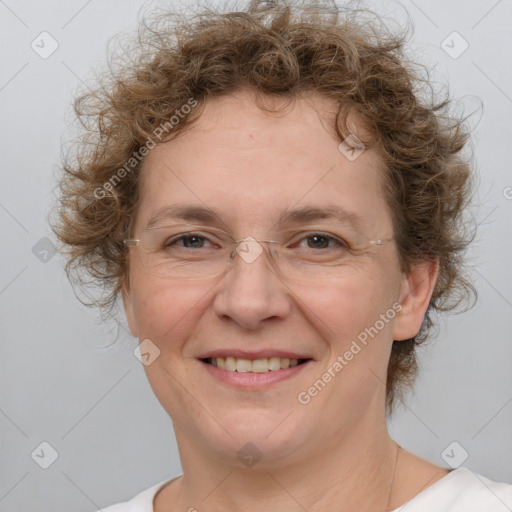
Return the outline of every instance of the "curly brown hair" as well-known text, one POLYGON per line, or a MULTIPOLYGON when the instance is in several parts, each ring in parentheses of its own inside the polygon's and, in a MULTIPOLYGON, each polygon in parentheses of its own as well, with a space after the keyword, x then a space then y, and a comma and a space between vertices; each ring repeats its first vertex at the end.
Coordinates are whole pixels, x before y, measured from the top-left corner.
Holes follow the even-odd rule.
POLYGON ((170 140, 193 125, 208 98, 230 94, 243 88, 251 88, 259 95, 274 95, 291 99, 304 92, 315 92, 336 101, 339 108, 335 129, 341 142, 348 134, 347 117, 352 112, 369 127, 372 139, 363 142, 378 149, 386 165, 385 181, 402 271, 407 274, 414 263, 438 257, 440 273, 419 334, 410 339, 393 343, 387 378, 387 407, 391 413, 394 398, 411 386, 417 373, 416 347, 427 339, 433 330, 432 313, 455 309, 477 293, 467 277, 463 256, 472 237, 464 215, 473 189, 470 158, 462 154, 468 138, 462 119, 450 115, 447 93, 439 100, 423 66, 414 65, 406 56, 407 30, 392 31, 368 11, 337 6, 334 2, 309 2, 305 5, 286 0, 273 2, 251 1, 245 9, 229 12, 203 7, 192 15, 189 6, 185 15, 164 8, 145 18, 131 47, 122 55, 112 55, 108 73, 101 74, 97 86, 75 98, 74 110, 84 129, 73 147, 76 153, 64 157, 58 216, 53 228, 67 256, 66 271, 73 283, 101 285, 102 295, 84 303, 98 306, 109 316, 118 300, 127 272, 127 251, 123 243, 138 201, 138 182, 144 157, 152 145, 170 140))

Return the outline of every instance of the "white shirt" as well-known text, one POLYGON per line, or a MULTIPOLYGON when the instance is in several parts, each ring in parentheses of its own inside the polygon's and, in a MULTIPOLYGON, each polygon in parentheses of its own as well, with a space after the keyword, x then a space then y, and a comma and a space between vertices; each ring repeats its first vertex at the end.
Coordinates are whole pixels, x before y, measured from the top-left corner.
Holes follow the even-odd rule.
MULTIPOLYGON (((512 485, 492 481, 465 468, 459 468, 452 471, 393 512, 512 512, 512 485)), ((163 481, 141 492, 129 501, 116 504, 103 509, 103 512, 154 512, 153 505, 153 500, 158 491, 171 481, 180 477, 176 477, 170 480, 163 481)))

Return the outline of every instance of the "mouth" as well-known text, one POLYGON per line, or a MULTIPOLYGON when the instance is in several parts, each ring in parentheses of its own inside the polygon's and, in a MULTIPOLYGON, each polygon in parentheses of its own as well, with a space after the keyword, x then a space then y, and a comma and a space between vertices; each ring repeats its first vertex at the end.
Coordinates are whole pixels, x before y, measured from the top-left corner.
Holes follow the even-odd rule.
POLYGON ((210 357, 201 359, 202 362, 229 372, 248 373, 266 373, 289 369, 303 364, 311 360, 310 358, 298 359, 274 356, 268 358, 248 359, 229 356, 227 357, 210 357))
POLYGON ((211 357, 203 357, 198 359, 206 373, 216 381, 232 390, 233 388, 243 391, 262 391, 276 385, 281 382, 291 379, 303 372, 313 363, 313 358, 283 357, 284 356, 299 354, 252 354, 251 358, 246 354, 240 352, 238 357, 224 353, 222 356, 218 354, 207 354, 211 357))

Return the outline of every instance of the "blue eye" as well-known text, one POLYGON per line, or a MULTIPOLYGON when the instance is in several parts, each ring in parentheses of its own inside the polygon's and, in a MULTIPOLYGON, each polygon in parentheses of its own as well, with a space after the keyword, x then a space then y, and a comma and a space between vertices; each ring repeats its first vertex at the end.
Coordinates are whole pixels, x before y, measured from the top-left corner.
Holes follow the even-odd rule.
MULTIPOLYGON (((313 252, 319 252, 327 250, 342 249, 349 249, 349 244, 342 239, 325 233, 317 232, 297 234, 295 240, 290 243, 289 248, 298 248, 304 250, 313 250, 313 252)), ((224 244, 220 241, 220 245, 202 234, 194 232, 186 232, 178 235, 167 237, 161 246, 165 249, 184 250, 196 250, 203 249, 218 248, 224 244)), ((224 243, 229 242, 225 239, 224 243)))
POLYGON ((189 249, 199 249, 204 247, 204 243, 209 240, 207 238, 201 235, 194 233, 188 233, 172 238, 166 241, 164 245, 166 247, 177 246, 177 242, 183 242, 183 245, 179 245, 179 247, 183 247, 189 249))
POLYGON ((313 233, 306 236, 301 239, 301 241, 307 241, 307 248, 316 249, 326 249, 340 247, 348 247, 346 243, 339 239, 325 234, 319 233, 313 233))

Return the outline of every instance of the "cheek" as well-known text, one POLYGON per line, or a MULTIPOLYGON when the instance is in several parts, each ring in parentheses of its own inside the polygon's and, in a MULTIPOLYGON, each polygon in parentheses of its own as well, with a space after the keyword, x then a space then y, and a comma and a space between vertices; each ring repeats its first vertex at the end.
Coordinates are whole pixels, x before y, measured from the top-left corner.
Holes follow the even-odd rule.
MULTIPOLYGON (((367 273, 353 276, 338 283, 333 282, 311 289, 301 297, 302 301, 325 325, 325 330, 337 335, 341 333, 354 334, 359 330, 371 325, 383 314, 392 307, 398 296, 398 286, 383 273, 377 276, 367 273)), ((299 291, 296 296, 300 297, 299 291)))
POLYGON ((133 311, 138 328, 139 338, 144 339, 149 338, 163 351, 179 348, 181 339, 182 340, 193 324, 199 311, 202 294, 192 286, 177 286, 168 281, 143 275, 135 278, 132 285, 133 311))

